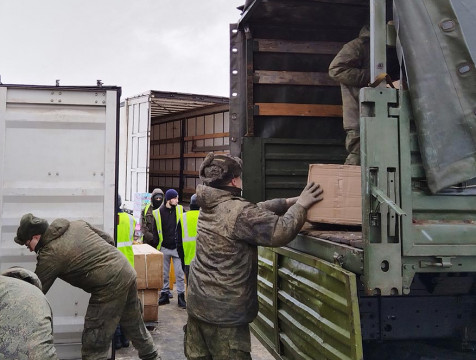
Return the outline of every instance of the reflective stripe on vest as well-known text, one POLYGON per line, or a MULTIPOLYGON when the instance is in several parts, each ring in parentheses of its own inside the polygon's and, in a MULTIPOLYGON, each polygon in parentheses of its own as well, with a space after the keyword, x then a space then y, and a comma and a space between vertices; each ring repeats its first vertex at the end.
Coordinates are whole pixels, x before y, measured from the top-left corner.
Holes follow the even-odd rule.
POLYGON ((195 256, 196 249, 197 227, 199 212, 199 210, 192 210, 183 214, 182 232, 182 236, 184 255, 184 261, 185 265, 190 265, 191 261, 195 256))
POLYGON ((134 256, 132 247, 136 222, 133 216, 123 212, 118 213, 119 218, 119 222, 117 228, 117 246, 118 250, 122 252, 126 257, 133 268, 134 266, 134 256))
MULTIPOLYGON (((156 250, 160 250, 162 242, 163 242, 163 236, 161 220, 160 212, 160 208, 153 210, 153 214, 156 224, 156 226, 159 238, 159 243, 156 250)), ((183 214, 183 206, 177 204, 176 209, 176 223, 177 225, 180 220, 182 220, 183 214)))

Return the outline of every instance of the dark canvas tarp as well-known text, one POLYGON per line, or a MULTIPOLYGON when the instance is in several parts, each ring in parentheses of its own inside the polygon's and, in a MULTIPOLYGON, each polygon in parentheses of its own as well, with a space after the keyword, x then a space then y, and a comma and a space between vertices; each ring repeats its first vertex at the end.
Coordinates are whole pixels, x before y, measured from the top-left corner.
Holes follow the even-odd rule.
POLYGON ((409 88, 416 125, 419 137, 420 149, 430 190, 434 193, 444 188, 476 177, 476 73, 470 49, 476 36, 476 0, 394 0, 398 38, 406 67, 409 88), (455 13, 455 9, 466 18, 460 23, 467 28, 462 29, 455 13))

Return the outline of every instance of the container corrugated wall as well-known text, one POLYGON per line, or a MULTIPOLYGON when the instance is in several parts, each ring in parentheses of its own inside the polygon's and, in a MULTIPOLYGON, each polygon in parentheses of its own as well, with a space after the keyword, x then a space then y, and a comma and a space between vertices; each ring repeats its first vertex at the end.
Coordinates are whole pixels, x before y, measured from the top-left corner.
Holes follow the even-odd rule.
POLYGON ((180 199, 188 199, 195 191, 196 186, 200 183, 198 175, 200 165, 208 152, 212 151, 218 153, 229 153, 229 111, 221 105, 214 107, 210 107, 201 115, 189 116, 185 113, 181 119, 160 123, 153 123, 151 128, 150 149, 149 184, 149 192, 158 187, 164 190, 173 188, 180 192, 180 199))

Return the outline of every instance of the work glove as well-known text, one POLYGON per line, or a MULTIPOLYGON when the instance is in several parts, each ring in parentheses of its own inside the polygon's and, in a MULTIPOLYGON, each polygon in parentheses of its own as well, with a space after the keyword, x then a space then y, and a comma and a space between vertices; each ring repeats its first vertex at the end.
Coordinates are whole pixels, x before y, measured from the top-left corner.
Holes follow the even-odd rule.
POLYGON ((309 209, 311 206, 320 201, 324 198, 323 197, 322 195, 323 191, 318 183, 317 185, 313 182, 309 183, 308 183, 298 198, 297 203, 304 207, 305 209, 309 209))

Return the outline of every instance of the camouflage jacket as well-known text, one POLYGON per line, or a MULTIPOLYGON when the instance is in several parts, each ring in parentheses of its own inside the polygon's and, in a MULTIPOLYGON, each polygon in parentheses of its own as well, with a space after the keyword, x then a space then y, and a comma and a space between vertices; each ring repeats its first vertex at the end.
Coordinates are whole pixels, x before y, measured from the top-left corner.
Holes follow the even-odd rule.
POLYGON ((198 233, 196 243, 196 256, 191 263, 187 297, 187 310, 189 315, 208 323, 225 326, 235 326, 249 323, 256 317, 258 310, 257 288, 258 246, 278 247, 286 244, 296 236, 305 222, 306 211, 301 205, 296 204, 287 209, 286 199, 271 200, 255 205, 238 196, 234 196, 230 192, 198 184, 197 191, 197 203, 201 207, 198 223, 198 233))
POLYGON ((43 292, 46 293, 58 277, 72 285, 92 294, 96 301, 108 301, 114 298, 118 292, 127 291, 136 278, 136 273, 122 253, 114 247, 114 241, 109 235, 83 221, 69 221, 65 219, 56 219, 51 224, 41 238, 37 246, 37 264, 35 272, 41 280, 43 287, 43 292))
POLYGON ((343 105, 343 120, 344 130, 352 129, 359 130, 359 94, 360 88, 367 86, 370 81, 370 35, 368 27, 364 26, 360 32, 359 37, 345 44, 330 64, 329 69, 329 76, 341 84, 342 99, 343 105))
POLYGON ((57 360, 56 350, 53 344, 53 329, 52 325, 53 315, 49 304, 46 298, 40 289, 24 280, 8 276, 0 275, 0 359, 37 360, 57 360))

